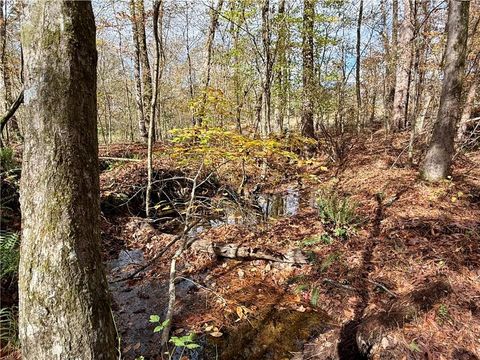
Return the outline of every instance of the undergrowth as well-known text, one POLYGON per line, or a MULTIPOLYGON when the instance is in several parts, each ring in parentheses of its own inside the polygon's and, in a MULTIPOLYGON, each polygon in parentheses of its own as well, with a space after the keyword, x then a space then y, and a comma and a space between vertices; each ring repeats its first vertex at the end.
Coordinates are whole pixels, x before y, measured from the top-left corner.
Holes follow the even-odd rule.
POLYGON ((348 197, 343 197, 333 191, 324 190, 319 193, 316 200, 317 209, 322 222, 330 231, 333 236, 342 239, 346 239, 354 232, 355 228, 359 221, 358 217, 356 214, 357 204, 348 197))

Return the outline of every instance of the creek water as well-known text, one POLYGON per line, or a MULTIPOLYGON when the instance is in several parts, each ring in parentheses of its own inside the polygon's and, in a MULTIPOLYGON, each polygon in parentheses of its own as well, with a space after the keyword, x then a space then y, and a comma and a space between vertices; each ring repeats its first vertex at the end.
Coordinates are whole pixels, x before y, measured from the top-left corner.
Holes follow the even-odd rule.
MULTIPOLYGON (((302 312, 272 307, 263 311, 250 320, 232 329, 226 329, 222 337, 216 338, 206 335, 199 336, 196 342, 202 347, 192 350, 180 348, 175 349, 170 359, 178 360, 185 356, 195 360, 224 359, 254 360, 259 359, 286 359, 291 357, 291 353, 301 351, 304 343, 314 336, 327 329, 328 315, 320 311, 310 311, 302 312)), ((153 326, 149 322, 150 315, 157 314, 164 319, 168 301, 168 283, 151 277, 148 281, 134 281, 116 282, 147 262, 141 249, 120 251, 118 258, 107 263, 111 290, 114 301, 114 309, 119 335, 122 340, 123 359, 134 360, 142 356, 146 359, 158 359, 160 349, 159 345, 160 335, 153 332, 153 326)), ((208 228, 234 224, 252 225, 282 217, 294 216, 298 213, 303 203, 300 192, 296 189, 289 189, 282 194, 260 194, 253 201, 253 206, 243 209, 230 201, 224 201, 219 204, 220 210, 206 222, 192 229, 189 235, 196 236, 208 228)), ((189 281, 180 281, 176 287, 177 298, 181 300, 192 296, 199 289, 189 281)))

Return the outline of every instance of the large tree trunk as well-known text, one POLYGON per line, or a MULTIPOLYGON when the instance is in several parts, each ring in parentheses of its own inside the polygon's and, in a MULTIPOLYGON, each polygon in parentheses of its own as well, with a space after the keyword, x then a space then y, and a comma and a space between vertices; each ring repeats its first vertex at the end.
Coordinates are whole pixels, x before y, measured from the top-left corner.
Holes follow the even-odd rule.
POLYGON ((410 83, 410 71, 412 63, 412 42, 414 34, 414 30, 411 11, 410 0, 404 0, 404 18, 401 25, 400 32, 400 37, 398 45, 398 49, 400 49, 400 55, 397 62, 396 69, 396 76, 395 91, 393 103, 392 126, 392 130, 400 130, 405 122, 408 110, 407 108, 409 83, 410 83))
POLYGON ((470 1, 462 1, 450 0, 449 5, 447 28, 447 41, 445 57, 444 79, 443 80, 439 109, 436 122, 434 126, 433 133, 422 169, 422 177, 427 180, 432 181, 437 181, 446 178, 450 173, 451 163, 454 150, 454 145, 455 127, 461 114, 461 95, 466 53, 466 49, 468 33, 469 10, 470 1))
POLYGON ((301 131, 303 136, 310 137, 314 137, 314 72, 314 29, 315 7, 315 0, 304 0, 303 25, 303 42, 302 46, 303 64, 303 92, 302 115, 302 126, 301 131))
POLYGON ((94 359, 112 360, 116 358, 115 330, 109 302, 108 288, 100 255, 98 150, 97 128, 95 24, 90 1, 42 1, 28 2, 22 33, 26 64, 25 89, 25 104, 32 114, 25 132, 21 186, 22 240, 19 273, 19 331, 23 360, 94 359))

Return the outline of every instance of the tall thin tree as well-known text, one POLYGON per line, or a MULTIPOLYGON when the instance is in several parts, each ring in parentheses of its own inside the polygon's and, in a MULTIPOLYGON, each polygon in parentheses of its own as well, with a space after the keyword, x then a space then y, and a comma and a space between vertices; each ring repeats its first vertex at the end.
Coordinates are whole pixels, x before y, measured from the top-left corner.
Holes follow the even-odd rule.
POLYGON ((303 39, 302 46, 303 68, 303 89, 302 112, 302 119, 301 130, 303 136, 315 138, 314 127, 314 34, 315 12, 316 0, 304 0, 303 19, 303 39))

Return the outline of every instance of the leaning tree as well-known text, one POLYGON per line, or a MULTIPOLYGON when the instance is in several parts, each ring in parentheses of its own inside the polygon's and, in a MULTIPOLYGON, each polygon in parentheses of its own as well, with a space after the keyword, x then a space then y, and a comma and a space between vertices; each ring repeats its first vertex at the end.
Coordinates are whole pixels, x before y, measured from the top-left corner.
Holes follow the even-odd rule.
POLYGON ((470 1, 449 0, 449 7, 447 25, 447 43, 445 52, 444 79, 443 77, 442 89, 438 113, 429 147, 423 164, 422 173, 422 177, 429 181, 437 181, 445 178, 450 174, 452 159, 454 151, 454 141, 456 126, 461 114, 461 96, 467 44, 470 1))

